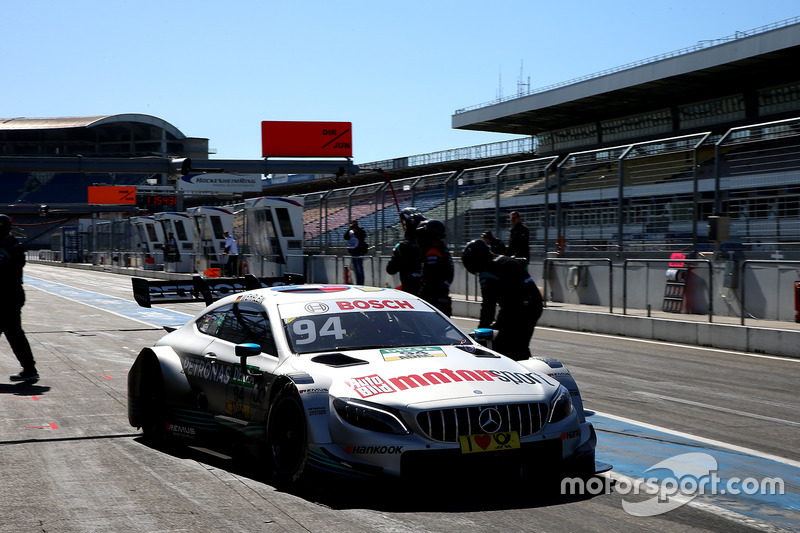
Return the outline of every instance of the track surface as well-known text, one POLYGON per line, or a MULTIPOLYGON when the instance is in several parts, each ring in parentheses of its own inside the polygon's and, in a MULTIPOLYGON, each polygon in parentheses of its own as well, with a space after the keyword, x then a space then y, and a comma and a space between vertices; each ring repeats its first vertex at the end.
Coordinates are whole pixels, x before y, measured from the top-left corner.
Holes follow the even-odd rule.
MULTIPOLYGON (((25 269, 28 301, 23 318, 43 378, 33 385, 0 383, 0 464, 4 477, 0 489, 0 531, 395 531, 597 531, 626 530, 667 532, 710 531, 800 530, 800 402, 797 391, 800 365, 799 361, 539 328, 532 343, 536 353, 561 359, 575 375, 599 433, 598 458, 612 463, 617 481, 651 476, 645 471, 659 460, 683 453, 704 452, 718 460, 721 476, 781 476, 787 494, 768 497, 703 496, 662 514, 638 517, 623 508, 636 498, 613 489, 596 495, 575 496, 480 480, 454 487, 432 473, 429 485, 408 487, 397 483, 357 483, 323 477, 299 494, 277 491, 257 466, 190 449, 156 450, 141 443, 139 432, 127 424, 127 372, 141 347, 150 345, 163 334, 159 324, 180 322, 203 306, 189 303, 163 311, 144 312, 128 305, 132 301, 129 278, 117 275, 30 264, 25 269)), ((0 376, 19 370, 5 340, 0 340, 0 376)), ((475 323, 466 319, 459 322, 469 330, 475 323)))

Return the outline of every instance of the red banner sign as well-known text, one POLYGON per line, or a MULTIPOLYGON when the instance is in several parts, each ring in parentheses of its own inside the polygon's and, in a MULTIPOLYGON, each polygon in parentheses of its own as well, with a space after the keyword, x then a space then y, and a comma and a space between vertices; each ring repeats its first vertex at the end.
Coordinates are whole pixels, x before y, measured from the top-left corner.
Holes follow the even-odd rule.
POLYGON ((88 204, 118 205, 136 205, 136 186, 88 186, 88 204))
POLYGON ((290 121, 262 121, 262 157, 352 157, 352 126, 350 122, 312 122, 290 121))

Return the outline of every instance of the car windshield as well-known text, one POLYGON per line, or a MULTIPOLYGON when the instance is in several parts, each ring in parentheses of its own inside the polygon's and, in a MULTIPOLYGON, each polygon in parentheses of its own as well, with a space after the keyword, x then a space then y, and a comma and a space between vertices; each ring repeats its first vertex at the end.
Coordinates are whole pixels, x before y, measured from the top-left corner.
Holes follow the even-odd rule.
POLYGON ((309 353, 321 351, 444 345, 472 344, 471 340, 449 322, 436 313, 419 311, 360 311, 356 312, 315 314, 288 318, 284 320, 286 334, 293 351, 297 353, 309 353))

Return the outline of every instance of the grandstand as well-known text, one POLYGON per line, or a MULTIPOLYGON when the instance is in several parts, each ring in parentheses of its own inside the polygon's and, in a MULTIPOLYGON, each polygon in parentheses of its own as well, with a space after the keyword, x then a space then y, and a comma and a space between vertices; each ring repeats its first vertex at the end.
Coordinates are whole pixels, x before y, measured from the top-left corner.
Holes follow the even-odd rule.
MULTIPOLYGON (((488 228, 502 237, 508 234, 508 211, 519 210, 530 230, 535 251, 555 251, 559 237, 565 240, 567 253, 615 254, 676 251, 696 253, 718 249, 767 257, 798 254, 800 239, 800 80, 794 65, 800 64, 800 16, 765 26, 551 86, 456 111, 451 119, 454 128, 526 135, 531 141, 515 154, 505 152, 479 159, 410 157, 359 165, 362 169, 381 168, 401 187, 417 192, 409 204, 409 197, 397 198, 401 208, 413 204, 429 216, 442 219, 448 227, 448 241, 456 250, 488 228), (711 215, 730 218, 730 239, 721 243, 710 241, 706 222, 711 215)), ((378 190, 384 181, 379 173, 362 172, 358 186, 308 198, 305 204, 321 213, 347 198, 347 206, 366 206, 346 212, 367 218, 361 224, 370 229, 378 251, 386 253, 400 236, 396 218, 377 214, 390 212, 383 197, 363 185, 370 177, 378 190)), ((335 235, 338 228, 327 225, 331 238, 312 242, 308 248, 329 251, 341 246, 335 235)))

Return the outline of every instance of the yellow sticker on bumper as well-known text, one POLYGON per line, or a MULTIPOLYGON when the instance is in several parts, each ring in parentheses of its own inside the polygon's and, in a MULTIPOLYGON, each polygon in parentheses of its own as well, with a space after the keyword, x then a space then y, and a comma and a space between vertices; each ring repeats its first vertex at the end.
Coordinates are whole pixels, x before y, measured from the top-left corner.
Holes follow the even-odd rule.
POLYGON ((492 434, 479 434, 459 436, 462 453, 471 453, 495 451, 499 451, 520 448, 520 442, 518 434, 515 430, 511 432, 504 432, 492 434))

